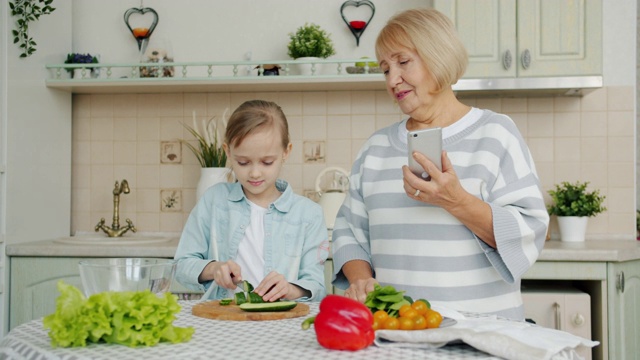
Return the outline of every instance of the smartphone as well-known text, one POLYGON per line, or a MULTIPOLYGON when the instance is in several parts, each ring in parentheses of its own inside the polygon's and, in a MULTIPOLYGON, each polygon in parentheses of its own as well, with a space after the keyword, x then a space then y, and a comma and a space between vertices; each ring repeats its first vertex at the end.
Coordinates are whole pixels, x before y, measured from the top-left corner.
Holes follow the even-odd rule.
POLYGON ((441 172, 442 170, 441 158, 442 148, 442 129, 438 127, 439 128, 433 128, 408 132, 407 136, 408 150, 408 162, 410 170, 417 176, 430 181, 430 177, 420 164, 415 161, 412 155, 414 151, 420 152, 424 155, 436 165, 441 172))

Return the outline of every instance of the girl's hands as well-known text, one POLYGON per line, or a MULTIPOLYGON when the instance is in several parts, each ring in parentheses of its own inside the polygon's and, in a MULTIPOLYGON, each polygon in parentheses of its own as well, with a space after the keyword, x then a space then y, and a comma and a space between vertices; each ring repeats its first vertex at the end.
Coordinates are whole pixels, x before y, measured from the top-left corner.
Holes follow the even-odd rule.
POLYGON ((305 296, 310 296, 309 292, 293 284, 289 283, 283 275, 275 271, 272 271, 266 276, 254 290, 254 292, 261 296, 264 301, 271 302, 281 299, 293 300, 305 296))
POLYGON ((214 261, 209 263, 205 268, 200 275, 199 280, 201 283, 207 281, 215 280, 218 285, 227 289, 235 289, 242 280, 240 265, 231 260, 224 262, 214 261))

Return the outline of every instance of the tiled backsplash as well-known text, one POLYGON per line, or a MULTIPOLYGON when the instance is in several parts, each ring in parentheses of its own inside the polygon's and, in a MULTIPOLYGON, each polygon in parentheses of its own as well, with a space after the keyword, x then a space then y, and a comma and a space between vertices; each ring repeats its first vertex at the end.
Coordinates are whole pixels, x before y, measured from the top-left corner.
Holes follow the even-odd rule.
MULTIPOLYGON (((315 92, 205 93, 74 95, 73 102, 72 231, 91 231, 102 216, 110 226, 113 213, 113 189, 115 181, 127 179, 132 192, 120 196, 120 223, 129 217, 141 232, 180 232, 195 202, 196 187, 200 173, 200 167, 192 153, 185 147, 180 150, 179 139, 188 138, 188 133, 181 123, 191 124, 194 110, 199 120, 222 115, 226 109, 233 110, 245 100, 259 98, 274 101, 281 105, 288 118, 294 150, 283 170, 283 176, 300 195, 313 193, 316 177, 326 166, 338 166, 348 170, 361 145, 376 130, 400 119, 402 115, 384 91, 322 91, 315 92)), ((589 220, 588 237, 593 238, 635 238, 635 184, 634 93, 632 87, 609 87, 594 91, 582 97, 463 98, 467 104, 504 113, 512 117, 527 141, 532 152, 545 192, 561 181, 590 181, 590 189, 598 188, 607 197, 605 204, 609 210, 589 220)), ((552 219, 551 233, 556 233, 557 223, 552 219)))

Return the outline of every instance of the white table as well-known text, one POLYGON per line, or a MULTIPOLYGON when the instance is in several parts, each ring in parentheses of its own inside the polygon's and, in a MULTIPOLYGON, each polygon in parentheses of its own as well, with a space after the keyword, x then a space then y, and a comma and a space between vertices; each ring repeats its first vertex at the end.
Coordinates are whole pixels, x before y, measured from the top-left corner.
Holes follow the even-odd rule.
MULTIPOLYGON (((108 344, 91 344, 86 347, 66 348, 51 348, 47 330, 43 328, 42 319, 32 320, 13 329, 0 343, 0 359, 108 359, 129 360, 152 359, 248 359, 252 357, 256 359, 298 360, 305 359, 364 359, 368 360, 413 359, 499 359, 464 344, 446 346, 436 350, 426 350, 399 348, 381 348, 373 345, 363 350, 352 352, 325 349, 318 344, 313 328, 304 332, 300 326, 305 317, 272 321, 222 321, 196 317, 191 314, 191 308, 197 301, 179 301, 183 308, 174 322, 174 326, 191 326, 195 328, 195 333, 189 342, 177 344, 161 343, 154 347, 130 348, 125 346, 108 344)), ((318 313, 318 303, 312 303, 309 317, 318 313)))

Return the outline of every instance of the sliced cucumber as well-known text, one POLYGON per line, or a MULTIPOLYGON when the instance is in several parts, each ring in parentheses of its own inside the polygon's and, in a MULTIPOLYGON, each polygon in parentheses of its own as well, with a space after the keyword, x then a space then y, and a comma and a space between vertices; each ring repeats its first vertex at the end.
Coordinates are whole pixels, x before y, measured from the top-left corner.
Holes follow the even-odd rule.
POLYGON ((275 302, 255 303, 244 303, 239 306, 242 310, 250 312, 268 312, 287 311, 292 309, 296 307, 297 302, 293 301, 279 301, 275 302))
POLYGON ((236 305, 242 305, 242 304, 247 302, 247 300, 245 294, 241 292, 237 293, 235 293, 235 297, 234 295, 236 305))
POLYGON ((225 305, 230 305, 232 303, 233 299, 229 298, 224 298, 220 300, 220 305, 227 306, 225 305))

